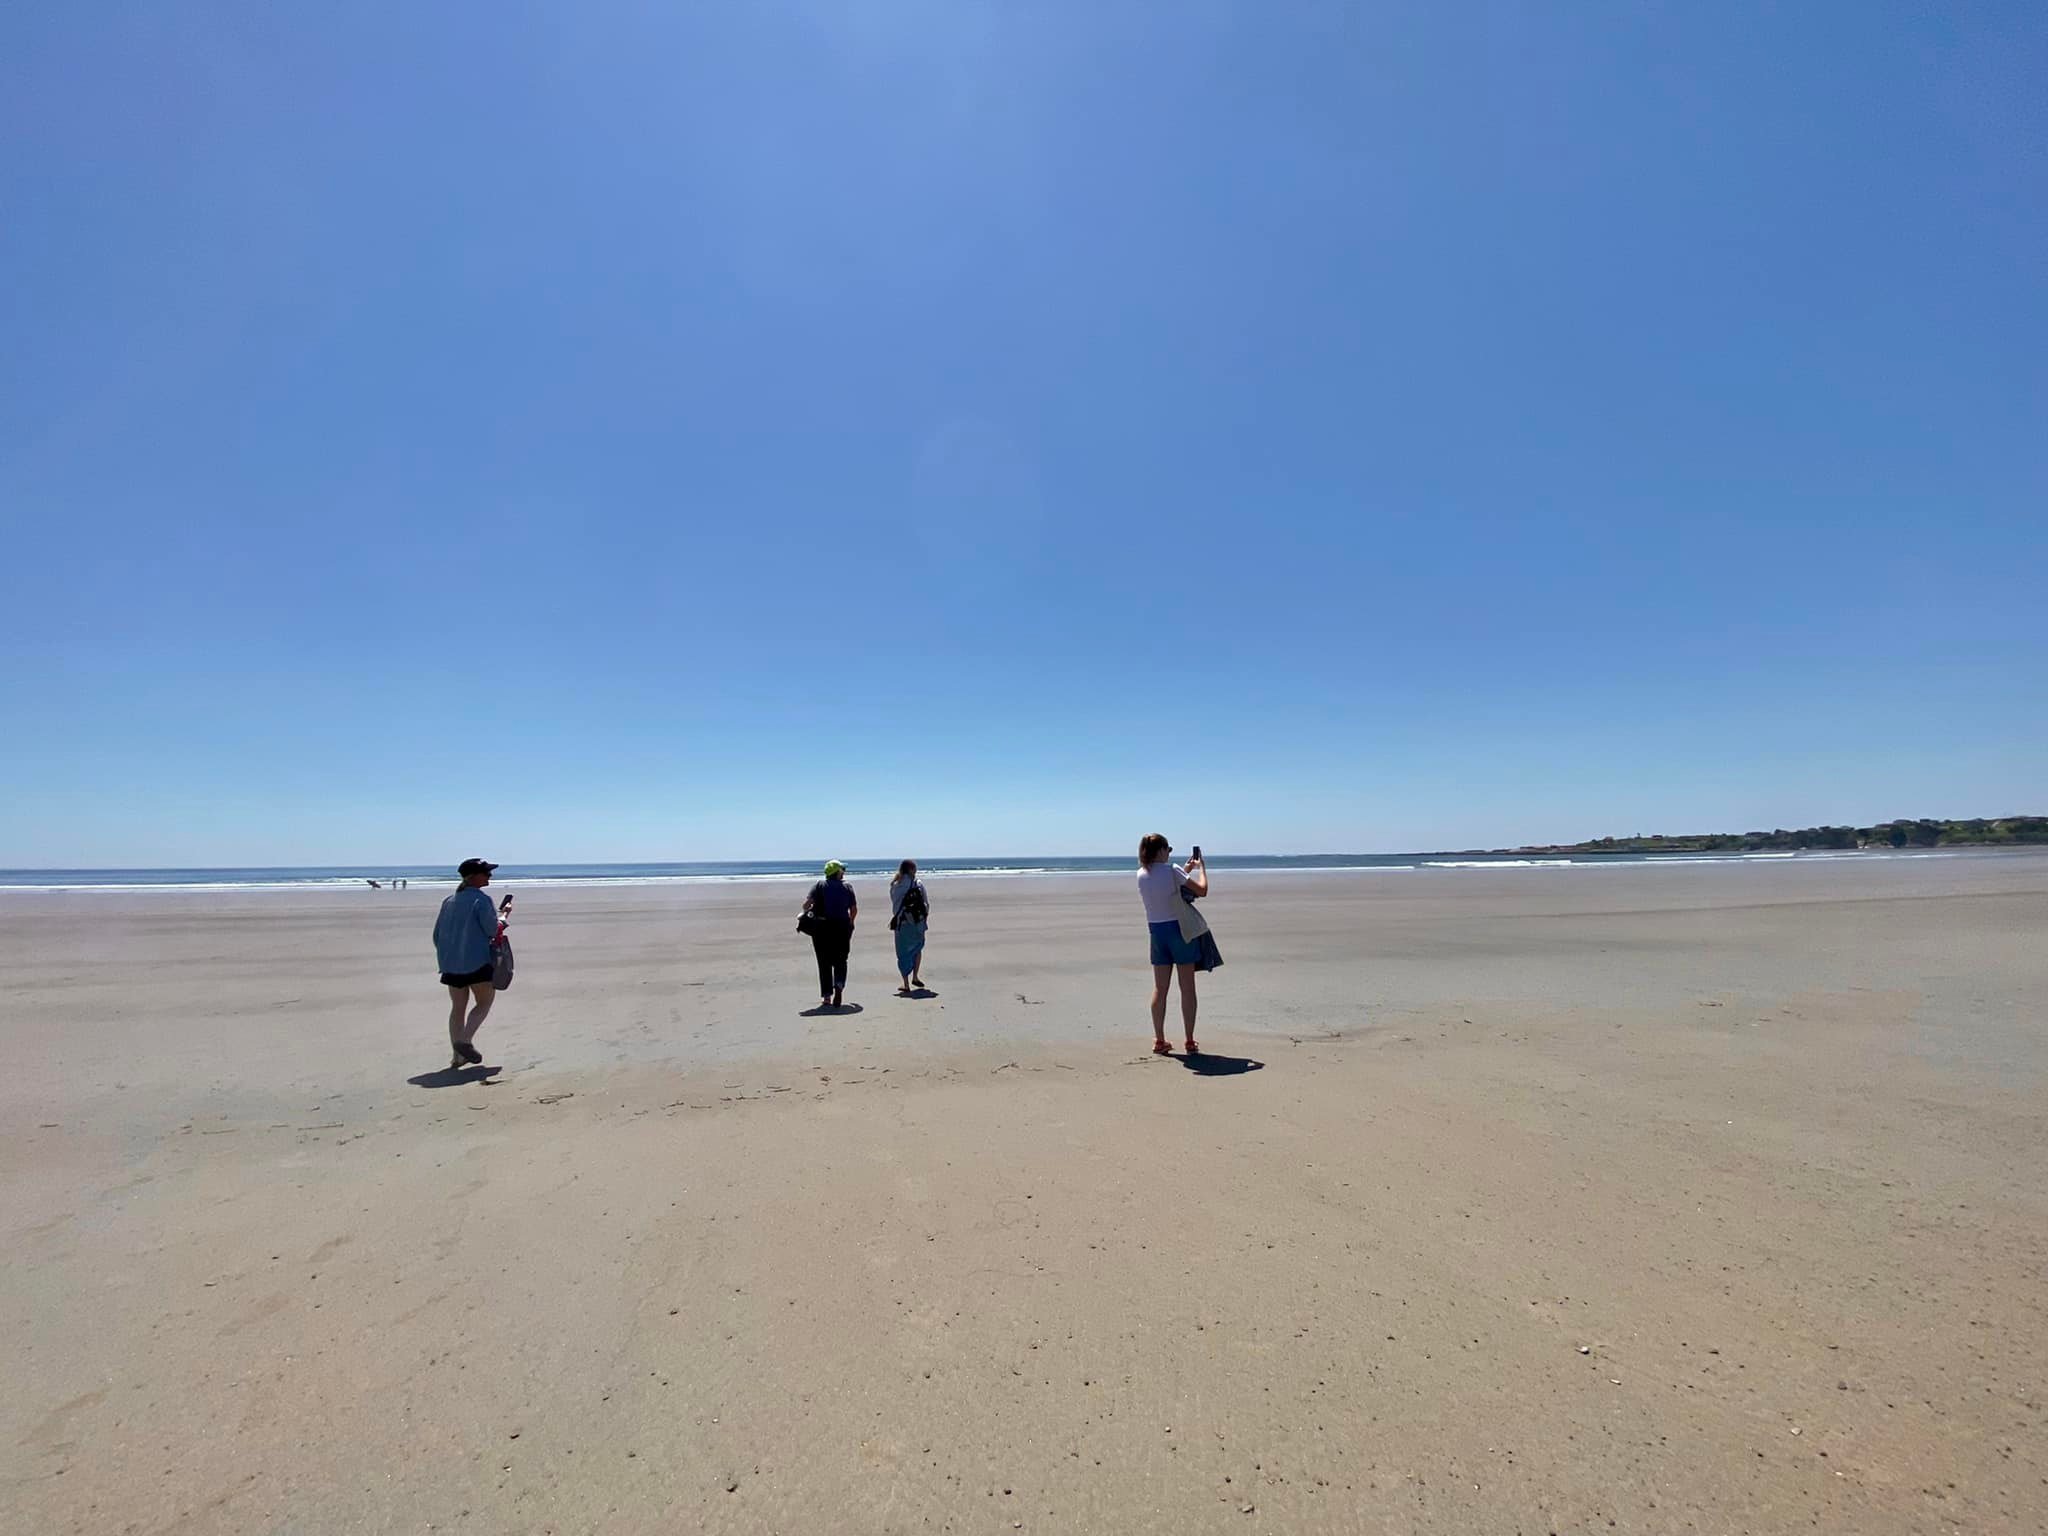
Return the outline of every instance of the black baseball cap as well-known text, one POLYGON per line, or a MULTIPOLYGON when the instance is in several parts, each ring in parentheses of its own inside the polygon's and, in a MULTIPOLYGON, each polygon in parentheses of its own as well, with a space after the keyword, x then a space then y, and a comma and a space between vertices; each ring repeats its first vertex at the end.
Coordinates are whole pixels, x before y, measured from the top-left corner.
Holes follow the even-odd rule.
POLYGON ((491 874, 500 865, 478 858, 464 859, 458 867, 458 875, 466 877, 476 874, 491 874))

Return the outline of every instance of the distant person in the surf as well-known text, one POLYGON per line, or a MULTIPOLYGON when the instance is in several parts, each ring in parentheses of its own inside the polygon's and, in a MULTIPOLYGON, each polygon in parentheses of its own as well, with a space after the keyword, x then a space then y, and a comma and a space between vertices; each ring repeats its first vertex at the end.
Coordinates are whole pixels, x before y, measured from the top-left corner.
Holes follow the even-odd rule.
POLYGON ((460 887, 442 902, 432 932, 442 981, 450 997, 448 1029, 453 1056, 451 1068, 480 1064, 483 1058, 472 1042, 490 1012, 495 998, 496 946, 502 929, 498 910, 484 891, 497 865, 474 857, 459 865, 460 887))
POLYGON ((814 885, 803 903, 801 928, 811 936, 818 968, 821 1007, 843 1007, 851 940, 857 915, 857 900, 852 888, 845 880, 845 865, 836 859, 824 864, 823 878, 814 885))
POLYGON ((894 934, 897 965, 902 982, 898 995, 905 996, 926 989, 921 974, 921 961, 925 946, 930 907, 928 893, 919 878, 916 861, 905 859, 889 887, 892 910, 890 926, 894 934))
POLYGON ((1210 885, 1198 846, 1185 867, 1171 863, 1171 845, 1161 833, 1148 834, 1140 841, 1138 884, 1150 934, 1149 949, 1154 981, 1150 1004, 1155 1054, 1171 1054, 1164 1030, 1169 986, 1177 973, 1186 1054, 1200 1054, 1195 1035, 1197 1008, 1195 971, 1216 969, 1223 962, 1205 921, 1188 899, 1207 897, 1210 885))

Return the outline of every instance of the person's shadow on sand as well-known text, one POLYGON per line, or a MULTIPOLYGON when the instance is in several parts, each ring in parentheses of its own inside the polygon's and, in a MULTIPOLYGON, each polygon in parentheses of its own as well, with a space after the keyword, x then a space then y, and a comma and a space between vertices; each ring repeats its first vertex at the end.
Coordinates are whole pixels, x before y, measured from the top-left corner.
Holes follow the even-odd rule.
POLYGON ((823 1016, 836 1016, 858 1014, 864 1011, 863 1005, 856 1003, 847 1003, 837 1006, 823 1004, 801 1011, 800 1016, 808 1018, 823 1016))
POLYGON ((1265 1063, 1255 1059, 1199 1053, 1191 1055, 1179 1055, 1174 1058, 1187 1070, 1202 1076, 1217 1077, 1239 1075, 1264 1069, 1265 1063))
POLYGON ((409 1084, 425 1088, 445 1088, 487 1081, 501 1072, 504 1068, 494 1065, 449 1067, 407 1078, 409 1084))

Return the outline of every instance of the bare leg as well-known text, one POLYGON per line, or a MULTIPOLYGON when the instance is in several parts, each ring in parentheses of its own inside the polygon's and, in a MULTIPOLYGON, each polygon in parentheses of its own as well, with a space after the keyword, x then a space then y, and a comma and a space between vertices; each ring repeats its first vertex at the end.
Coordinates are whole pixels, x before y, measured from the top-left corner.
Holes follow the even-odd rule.
POLYGON ((461 1043, 466 1045, 471 1043, 490 1011, 494 1001, 495 989, 493 983, 476 983, 470 989, 474 1002, 461 1037, 461 1043))
MULTIPOLYGON (((1177 965, 1181 1008, 1186 1048, 1191 1054, 1195 1048, 1195 1029, 1197 1010, 1197 1000, 1195 976, 1196 966, 1189 964, 1177 965)), ((1162 995, 1160 1008, 1156 1011, 1160 1017, 1160 1022, 1155 1028, 1163 1027, 1163 980, 1161 986, 1162 995)))
POLYGON ((450 1006, 448 1028, 451 1049, 454 1059, 450 1065, 460 1067, 465 1061, 460 1049, 463 1037, 469 998, 467 987, 449 986, 450 1006))
POLYGON ((1162 1047, 1166 1045, 1164 1025, 1168 992, 1173 969, 1171 965, 1154 965, 1154 986, 1150 1002, 1151 1016, 1156 1045, 1162 1047))

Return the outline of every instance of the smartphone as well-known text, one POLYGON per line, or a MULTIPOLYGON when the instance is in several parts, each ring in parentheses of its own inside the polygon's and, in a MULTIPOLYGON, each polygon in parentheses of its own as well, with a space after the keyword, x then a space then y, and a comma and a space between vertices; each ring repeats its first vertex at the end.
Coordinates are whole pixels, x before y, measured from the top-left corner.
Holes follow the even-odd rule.
POLYGON ((513 901, 513 893, 509 893, 504 896, 499 905, 499 910, 501 914, 508 913, 513 901))
POLYGON ((1202 860, 1202 851, 1200 845, 1193 845, 1192 854, 1192 859, 1198 862, 1202 860))

